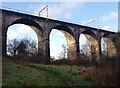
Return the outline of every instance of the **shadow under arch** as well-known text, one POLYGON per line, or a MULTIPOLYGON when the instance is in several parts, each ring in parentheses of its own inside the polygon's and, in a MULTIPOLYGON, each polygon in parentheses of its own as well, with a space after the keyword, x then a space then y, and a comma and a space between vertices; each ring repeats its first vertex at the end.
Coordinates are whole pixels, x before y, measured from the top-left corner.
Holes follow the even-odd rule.
POLYGON ((19 18, 21 19, 18 19, 13 22, 8 26, 10 26, 14 24, 23 24, 36 27, 38 29, 42 31, 43 31, 43 28, 36 22, 31 19, 23 18, 19 18))
POLYGON ((64 25, 58 25, 56 26, 51 28, 50 33, 52 30, 53 29, 61 30, 67 32, 72 36, 74 37, 74 34, 72 30, 68 27, 64 25))
POLYGON ((55 29, 58 30, 63 33, 66 39, 67 45, 67 58, 70 60, 74 59, 75 57, 76 46, 75 41, 74 34, 72 30, 68 27, 63 25, 59 25, 54 27, 50 30, 49 36, 51 32, 54 28, 55 29))
POLYGON ((88 29, 86 29, 80 33, 88 35, 94 38, 95 40, 96 36, 95 33, 88 29))

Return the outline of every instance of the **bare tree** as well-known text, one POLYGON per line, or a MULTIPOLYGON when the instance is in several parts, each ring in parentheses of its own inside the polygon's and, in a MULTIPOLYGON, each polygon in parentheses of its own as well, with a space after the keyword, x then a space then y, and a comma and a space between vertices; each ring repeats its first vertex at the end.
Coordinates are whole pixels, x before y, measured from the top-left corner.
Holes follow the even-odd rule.
POLYGON ((26 47, 26 52, 30 55, 32 56, 38 53, 37 43, 33 40, 31 39, 27 39, 27 38, 22 41, 25 43, 26 47))
POLYGON ((25 41, 21 41, 17 48, 18 55, 23 55, 28 53, 27 50, 27 45, 23 42, 25 41))
POLYGON ((7 47, 7 52, 11 55, 13 56, 17 54, 17 48, 20 43, 18 40, 14 39, 14 40, 9 41, 7 47))
POLYGON ((60 59, 65 59, 66 58, 67 50, 66 46, 63 44, 62 45, 62 50, 58 57, 60 59))
POLYGON ((7 52, 11 53, 9 54, 13 56, 15 55, 22 54, 30 55, 30 56, 34 55, 38 53, 37 44, 34 40, 28 39, 26 38, 22 40, 16 40, 16 39, 9 41, 7 48, 7 52))

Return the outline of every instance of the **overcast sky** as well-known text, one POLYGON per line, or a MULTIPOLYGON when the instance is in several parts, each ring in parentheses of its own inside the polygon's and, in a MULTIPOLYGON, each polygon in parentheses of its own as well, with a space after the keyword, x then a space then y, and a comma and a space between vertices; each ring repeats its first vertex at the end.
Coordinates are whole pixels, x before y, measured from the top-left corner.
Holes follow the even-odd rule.
MULTIPOLYGON (((6 2, 8 3, 3 2, 2 5, 2 6, 11 8, 20 10, 30 12, 37 14, 44 6, 48 5, 48 12, 49 18, 56 19, 64 21, 71 22, 76 24, 80 24, 85 25, 87 22, 98 19, 98 23, 99 24, 95 23, 90 24, 87 26, 98 27, 102 29, 117 32, 118 30, 118 3, 116 2, 86 2, 82 1, 84 2, 16 2, 6 2)), ((37 37, 35 33, 29 26, 21 25, 14 25, 10 27, 9 26, 8 34, 8 38, 9 40, 13 39, 18 38, 30 37, 37 41, 37 37)), ((66 45, 66 41, 64 35, 57 30, 55 30, 51 32, 50 37, 51 43, 50 41, 50 46, 53 47, 58 47, 56 48, 52 48, 51 51, 51 56, 57 56, 57 54, 61 52, 61 45, 64 44, 66 45), (57 41, 58 40, 60 41, 57 41)), ((85 37, 82 37, 80 41, 82 43, 80 44, 85 44, 85 37)))

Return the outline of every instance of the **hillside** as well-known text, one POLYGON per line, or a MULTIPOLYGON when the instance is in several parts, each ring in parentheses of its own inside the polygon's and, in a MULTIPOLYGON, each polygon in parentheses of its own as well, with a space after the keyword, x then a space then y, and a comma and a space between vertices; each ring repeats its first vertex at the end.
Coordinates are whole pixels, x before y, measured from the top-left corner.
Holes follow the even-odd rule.
POLYGON ((97 84, 94 81, 87 77, 86 77, 83 75, 79 73, 77 68, 73 68, 60 66, 51 65, 35 64, 23 64, 17 63, 14 61, 10 59, 3 58, 3 74, 2 78, 3 76, 2 82, 3 86, 94 86, 97 84))

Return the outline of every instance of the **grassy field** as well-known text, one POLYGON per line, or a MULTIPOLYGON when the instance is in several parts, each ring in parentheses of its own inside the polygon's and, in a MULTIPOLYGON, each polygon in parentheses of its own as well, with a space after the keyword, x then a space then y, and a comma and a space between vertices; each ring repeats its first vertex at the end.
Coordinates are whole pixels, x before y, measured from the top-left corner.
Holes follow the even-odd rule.
POLYGON ((83 75, 79 73, 77 68, 71 68, 60 66, 50 65, 34 64, 26 64, 26 65, 15 63, 15 61, 9 59, 3 58, 3 74, 2 85, 5 86, 97 86, 97 85, 94 81, 87 77, 86 77, 83 75))

